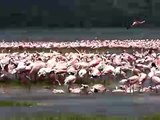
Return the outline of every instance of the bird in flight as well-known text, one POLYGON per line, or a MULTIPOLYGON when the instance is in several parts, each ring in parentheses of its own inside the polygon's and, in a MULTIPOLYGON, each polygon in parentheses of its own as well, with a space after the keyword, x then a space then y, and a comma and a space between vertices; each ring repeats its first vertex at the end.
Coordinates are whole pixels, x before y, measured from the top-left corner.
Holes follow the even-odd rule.
POLYGON ((141 21, 135 20, 132 22, 133 23, 128 26, 127 25, 127 29, 131 29, 130 28, 138 26, 145 23, 145 20, 141 21))

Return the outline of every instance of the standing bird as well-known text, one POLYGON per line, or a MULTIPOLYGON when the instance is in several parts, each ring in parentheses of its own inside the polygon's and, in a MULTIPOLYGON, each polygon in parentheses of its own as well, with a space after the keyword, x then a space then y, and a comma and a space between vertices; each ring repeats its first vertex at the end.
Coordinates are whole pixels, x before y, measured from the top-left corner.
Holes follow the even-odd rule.
POLYGON ((135 27, 145 23, 145 20, 141 21, 137 20, 134 20, 131 25, 130 23, 127 27, 127 29, 129 29, 133 27, 135 27))

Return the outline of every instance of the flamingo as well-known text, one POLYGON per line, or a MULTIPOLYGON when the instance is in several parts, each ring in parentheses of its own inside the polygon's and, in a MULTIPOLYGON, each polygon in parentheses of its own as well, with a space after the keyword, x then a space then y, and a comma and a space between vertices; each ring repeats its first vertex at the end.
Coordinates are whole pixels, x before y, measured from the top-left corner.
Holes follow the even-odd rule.
POLYGON ((61 94, 65 93, 64 90, 58 89, 54 89, 51 91, 55 94, 60 93, 61 94))
POLYGON ((75 83, 76 81, 76 76, 74 75, 70 75, 66 77, 64 81, 64 85, 68 85, 68 92, 70 92, 70 89, 71 85, 75 83))
MULTIPOLYGON (((158 89, 157 85, 160 85, 160 78, 156 76, 152 76, 151 81, 152 79, 152 81, 155 85, 156 93, 158 93, 158 89)), ((152 89, 153 89, 153 88, 152 87, 152 89)))
POLYGON ((126 93, 128 89, 127 88, 130 88, 130 90, 130 94, 132 91, 133 90, 134 93, 134 89, 134 84, 138 83, 139 77, 138 75, 133 75, 135 76, 132 76, 126 79, 122 79, 119 83, 126 86, 126 91, 126 93), (131 87, 132 88, 133 88, 132 90, 131 87))
POLYGON ((96 84, 92 86, 91 91, 94 93, 103 93, 107 91, 107 90, 105 86, 101 84, 96 84))
POLYGON ((113 90, 111 91, 114 93, 118 93, 116 92, 121 93, 125 93, 126 91, 126 87, 123 85, 119 85, 119 88, 117 85, 116 88, 113 90))
POLYGON ((89 89, 89 86, 84 84, 81 84, 81 87, 71 88, 70 86, 69 91, 69 92, 75 94, 86 94, 90 93, 88 87, 89 89))
MULTIPOLYGON (((148 77, 151 81, 152 82, 155 84, 155 89, 157 94, 158 90, 157 85, 159 85, 160 83, 159 73, 158 75, 159 71, 158 71, 155 63, 152 63, 152 67, 150 73, 149 72, 148 77)), ((151 90, 152 89, 154 88, 150 86, 151 90)))
POLYGON ((136 20, 134 21, 133 22, 129 27, 128 25, 127 29, 138 26, 139 25, 144 24, 146 21, 145 20, 141 21, 136 20))
POLYGON ((78 73, 80 78, 82 78, 87 74, 87 70, 85 69, 80 69, 78 73))

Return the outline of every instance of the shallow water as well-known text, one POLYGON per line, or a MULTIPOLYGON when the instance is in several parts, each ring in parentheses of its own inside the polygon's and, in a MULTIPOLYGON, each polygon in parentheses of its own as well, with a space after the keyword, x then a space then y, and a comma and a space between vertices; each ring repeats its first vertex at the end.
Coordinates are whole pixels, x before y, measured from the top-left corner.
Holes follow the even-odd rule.
POLYGON ((102 115, 117 116, 133 116, 135 117, 160 112, 160 96, 156 94, 136 94, 132 95, 126 94, 109 94, 111 93, 100 95, 88 95, 90 96, 82 95, 73 95, 69 94, 63 95, 54 95, 50 92, 47 90, 34 90, 30 93, 29 93, 22 91, 14 90, 8 95, 6 95, 0 94, 0 100, 17 100, 34 101, 38 102, 40 106, 30 107, 0 107, 0 114, 1 118, 11 117, 16 115, 28 115, 40 113, 42 114, 47 113, 55 114, 60 113, 66 113, 87 114, 102 115))

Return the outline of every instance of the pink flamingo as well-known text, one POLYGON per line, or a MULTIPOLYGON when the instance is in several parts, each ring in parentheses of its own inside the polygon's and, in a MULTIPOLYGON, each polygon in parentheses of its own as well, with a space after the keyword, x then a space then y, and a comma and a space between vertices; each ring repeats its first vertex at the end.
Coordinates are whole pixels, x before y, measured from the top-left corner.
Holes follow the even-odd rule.
POLYGON ((136 20, 134 21, 133 22, 129 27, 128 25, 127 29, 140 25, 145 23, 145 20, 141 21, 136 20))

